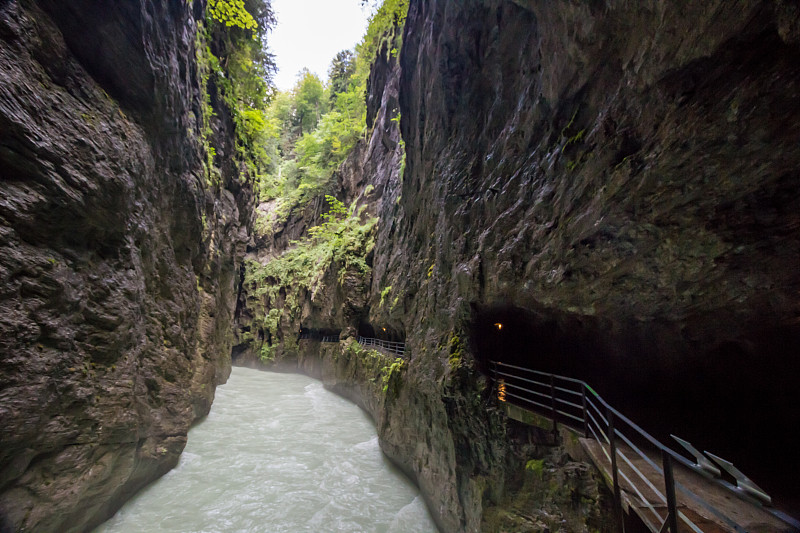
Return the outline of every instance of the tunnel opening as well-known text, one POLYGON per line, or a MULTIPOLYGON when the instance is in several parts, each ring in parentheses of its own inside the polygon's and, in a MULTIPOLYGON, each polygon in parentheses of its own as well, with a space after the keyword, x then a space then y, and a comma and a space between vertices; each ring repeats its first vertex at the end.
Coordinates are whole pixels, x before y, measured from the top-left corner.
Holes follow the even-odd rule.
POLYGON ((240 343, 232 347, 231 354, 231 362, 236 363, 242 355, 244 353, 245 353, 250 346, 249 343, 240 343))
POLYGON ((324 328, 312 328, 301 326, 301 327, 298 333, 298 340, 309 340, 318 341, 328 337, 336 337, 340 335, 340 329, 324 328))
POLYGON ((375 338, 375 331, 374 327, 370 324, 366 322, 360 322, 358 328, 358 336, 363 337, 371 338, 375 338))
POLYGON ((376 325, 363 321, 359 323, 358 332, 358 336, 368 338, 374 338, 379 340, 397 343, 405 343, 405 334, 402 329, 391 325, 376 325))
POLYGON ((469 331, 470 343, 479 370, 491 378, 491 360, 583 380, 609 403, 667 446, 676 449, 671 433, 732 462, 771 495, 776 506, 794 516, 800 515, 800 469, 797 464, 795 433, 800 424, 800 403, 795 400, 796 379, 800 374, 800 327, 774 326, 736 331, 715 316, 693 317, 693 328, 687 328, 686 322, 618 320, 571 314, 549 309, 530 309, 504 305, 474 306, 469 331))

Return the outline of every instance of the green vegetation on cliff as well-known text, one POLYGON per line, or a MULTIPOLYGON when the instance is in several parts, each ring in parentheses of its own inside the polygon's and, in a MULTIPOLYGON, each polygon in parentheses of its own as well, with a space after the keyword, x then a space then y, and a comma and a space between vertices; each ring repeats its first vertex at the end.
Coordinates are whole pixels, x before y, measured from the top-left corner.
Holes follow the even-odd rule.
POLYGON ((315 75, 305 70, 300 73, 296 85, 291 91, 278 93, 267 110, 265 153, 269 162, 267 171, 260 179, 259 191, 261 201, 280 199, 277 220, 260 220, 259 228, 267 232, 272 222, 281 222, 294 208, 303 206, 314 197, 329 191, 332 176, 354 147, 360 137, 366 138, 367 128, 366 92, 371 67, 378 54, 396 55, 402 43, 402 30, 408 7, 408 0, 386 0, 371 17, 366 35, 353 52, 346 50, 338 53, 331 63, 328 80, 325 84, 315 75))
MULTIPOLYGON (((365 216, 362 209, 347 208, 338 200, 328 195, 329 211, 323 215, 324 222, 310 229, 308 238, 293 243, 293 247, 265 264, 250 259, 246 263, 244 288, 255 298, 251 303, 256 316, 252 324, 265 333, 269 333, 259 349, 262 360, 270 360, 273 354, 271 347, 283 316, 290 320, 298 319, 303 296, 313 297, 325 287, 326 274, 336 272, 334 283, 344 284, 346 275, 368 279, 372 271, 364 259, 374 247, 376 218, 365 216)), ((249 341, 255 341, 251 333, 249 341)))
POLYGON ((274 297, 281 286, 293 285, 298 288, 315 291, 323 275, 332 264, 338 265, 340 278, 349 270, 368 275, 370 269, 363 257, 374 247, 374 236, 371 231, 378 219, 363 216, 363 208, 356 212, 353 205, 349 210, 339 201, 331 196, 326 196, 330 208, 328 213, 323 214, 324 223, 309 229, 309 238, 293 243, 293 247, 277 258, 263 265, 253 261, 249 261, 246 277, 247 282, 253 284, 254 294, 260 297, 266 295, 274 297), (268 280, 274 283, 263 283, 268 280))
POLYGON ((200 136, 206 151, 206 180, 211 185, 216 183, 222 161, 217 158, 218 147, 212 143, 212 120, 215 115, 211 105, 212 99, 224 101, 233 122, 235 134, 234 140, 235 156, 241 170, 241 178, 260 182, 259 176, 266 172, 271 161, 267 148, 270 138, 274 137, 274 125, 267 119, 266 112, 274 91, 270 81, 276 65, 266 46, 266 35, 276 22, 269 0, 212 0, 208 4, 205 25, 200 26, 197 37, 196 51, 203 94, 202 129, 200 136))
POLYGON ((335 173, 359 141, 364 142, 368 134, 366 95, 372 65, 378 58, 389 59, 397 53, 408 8, 408 0, 387 0, 374 10, 365 36, 354 51, 342 51, 333 59, 326 83, 307 70, 301 72, 293 89, 287 92, 278 92, 264 111, 262 162, 266 170, 258 178, 259 200, 273 204, 257 214, 256 232, 265 235, 279 231, 292 212, 301 209, 313 199, 327 198, 327 209, 316 225, 310 222, 306 238, 291 242, 290 248, 266 260, 248 260, 245 268, 244 283, 251 320, 241 333, 240 340, 249 344, 262 360, 273 360, 278 344, 285 353, 295 347, 294 332, 299 326, 304 305, 323 299, 337 291, 351 295, 366 295, 372 271, 366 259, 375 245, 377 219, 368 216, 354 204, 348 208, 332 195, 335 184, 335 173))

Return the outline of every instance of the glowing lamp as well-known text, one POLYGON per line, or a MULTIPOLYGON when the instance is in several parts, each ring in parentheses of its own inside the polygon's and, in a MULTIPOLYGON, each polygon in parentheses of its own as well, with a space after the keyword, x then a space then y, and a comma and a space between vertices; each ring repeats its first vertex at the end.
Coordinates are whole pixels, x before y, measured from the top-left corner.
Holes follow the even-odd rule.
POLYGON ((504 402, 506 401, 506 386, 504 382, 501 378, 498 382, 497 393, 497 397, 499 401, 504 402))
POLYGON ((495 323, 494 325, 497 329, 498 331, 503 329, 503 324, 501 323, 495 323))

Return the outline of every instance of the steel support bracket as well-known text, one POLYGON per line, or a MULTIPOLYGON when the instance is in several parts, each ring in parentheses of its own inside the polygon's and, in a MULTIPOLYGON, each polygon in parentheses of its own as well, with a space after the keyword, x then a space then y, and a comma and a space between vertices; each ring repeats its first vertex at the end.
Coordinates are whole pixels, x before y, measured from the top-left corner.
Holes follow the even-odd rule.
POLYGON ((688 442, 672 434, 670 436, 692 455, 696 460, 697 466, 717 477, 721 477, 721 470, 718 468, 698 450, 688 442))
POLYGON ((707 450, 705 453, 724 469, 728 473, 735 478, 738 488, 754 496, 768 505, 772 504, 771 497, 750 479, 735 467, 732 463, 710 453, 707 450))

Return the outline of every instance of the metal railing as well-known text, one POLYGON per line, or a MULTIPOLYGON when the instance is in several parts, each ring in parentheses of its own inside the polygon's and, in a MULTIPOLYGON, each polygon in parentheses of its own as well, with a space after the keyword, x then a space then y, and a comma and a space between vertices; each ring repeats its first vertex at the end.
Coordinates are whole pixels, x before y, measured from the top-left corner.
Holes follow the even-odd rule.
POLYGON ((626 497, 641 511, 636 513, 651 531, 677 533, 679 520, 695 533, 703 533, 702 529, 682 511, 678 509, 677 491, 684 501, 689 500, 712 515, 721 523, 738 532, 746 532, 745 528, 675 478, 673 466, 677 463, 697 475, 771 514, 790 527, 800 530, 800 522, 776 509, 763 506, 770 503, 769 497, 750 480, 729 463, 708 453, 736 482, 736 486, 719 477, 722 472, 687 442, 673 436, 697 461, 697 464, 665 446, 607 403, 584 381, 529 369, 492 360, 491 364, 499 400, 543 413, 552 419, 554 432, 559 422, 583 431, 584 437, 596 440, 610 465, 618 528, 623 531, 622 479, 625 483, 626 497), (642 470, 650 472, 649 478, 642 470))
POLYGON ((338 343, 340 339, 340 335, 335 335, 331 336, 323 336, 320 342, 325 343, 338 343))
POLYGON ((368 338, 359 336, 357 339, 358 343, 365 347, 377 347, 397 356, 403 357, 405 353, 405 343, 399 342, 394 342, 373 338, 368 338))

